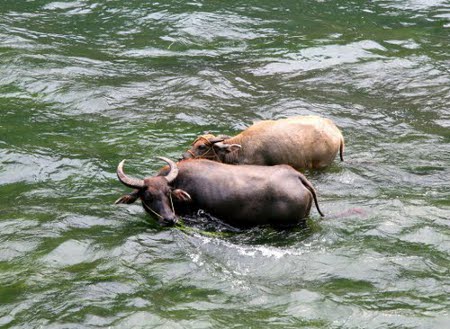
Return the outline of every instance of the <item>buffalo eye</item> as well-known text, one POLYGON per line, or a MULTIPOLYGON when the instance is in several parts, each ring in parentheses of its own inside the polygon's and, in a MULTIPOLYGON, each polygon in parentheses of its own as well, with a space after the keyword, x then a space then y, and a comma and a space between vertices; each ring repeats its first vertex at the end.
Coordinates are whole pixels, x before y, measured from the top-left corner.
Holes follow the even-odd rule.
POLYGON ((144 196, 145 200, 150 201, 153 199, 152 195, 149 191, 145 191, 144 196))
POLYGON ((205 150, 206 149, 206 145, 202 144, 198 146, 198 149, 201 150, 205 150))

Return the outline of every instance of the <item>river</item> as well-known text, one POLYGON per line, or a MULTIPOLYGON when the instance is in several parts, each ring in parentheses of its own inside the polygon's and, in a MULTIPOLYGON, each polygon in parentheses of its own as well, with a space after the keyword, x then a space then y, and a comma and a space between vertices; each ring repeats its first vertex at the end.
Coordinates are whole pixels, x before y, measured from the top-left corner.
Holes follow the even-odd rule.
POLYGON ((450 328, 450 2, 442 0, 381 0, 185 1, 101 0, 50 1, 1 0, 0 11, 0 328, 450 328), (144 212, 140 204, 113 206, 115 199, 130 190, 119 183, 114 172, 121 159, 127 159, 126 172, 137 177, 153 175, 162 164, 157 155, 177 159, 196 137, 204 132, 235 134, 259 120, 313 114, 333 119, 346 138, 345 162, 336 161, 326 170, 305 173, 317 189, 320 207, 326 216, 322 219, 313 207, 307 226, 282 231, 261 227, 239 232, 224 230, 200 216, 199 223, 163 229, 144 212))

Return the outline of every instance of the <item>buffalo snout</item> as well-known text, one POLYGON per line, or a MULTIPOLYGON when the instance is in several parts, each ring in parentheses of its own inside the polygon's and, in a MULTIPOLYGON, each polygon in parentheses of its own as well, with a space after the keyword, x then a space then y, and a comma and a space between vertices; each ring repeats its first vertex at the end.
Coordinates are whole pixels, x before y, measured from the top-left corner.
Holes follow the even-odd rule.
POLYGON ((184 152, 182 155, 182 159, 184 160, 191 159, 193 158, 192 154, 188 152, 184 152))
POLYGON ((178 218, 174 217, 172 218, 165 218, 159 221, 160 225, 165 226, 173 226, 178 222, 178 218))

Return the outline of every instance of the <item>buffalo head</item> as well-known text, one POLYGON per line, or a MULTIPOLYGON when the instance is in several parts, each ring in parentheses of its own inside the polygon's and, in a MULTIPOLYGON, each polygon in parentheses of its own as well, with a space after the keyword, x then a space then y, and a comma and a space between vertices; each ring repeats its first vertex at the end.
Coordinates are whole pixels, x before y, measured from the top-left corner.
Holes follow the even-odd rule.
POLYGON ((169 159, 162 157, 157 157, 169 164, 170 170, 166 176, 155 176, 142 179, 133 178, 126 175, 123 170, 125 160, 121 161, 117 168, 117 175, 120 182, 129 187, 137 190, 137 193, 141 200, 144 208, 150 215, 163 225, 172 225, 176 223, 177 219, 173 202, 173 198, 177 201, 191 201, 191 197, 186 191, 179 189, 173 189, 171 183, 177 178, 178 172, 177 165, 169 159))
POLYGON ((217 136, 217 137, 211 134, 207 134, 198 137, 192 144, 190 149, 188 150, 182 155, 183 159, 195 159, 199 158, 212 160, 220 162, 226 162, 225 160, 226 156, 232 152, 236 151, 242 147, 238 144, 230 144, 223 142, 231 137, 227 136, 221 135, 217 136))

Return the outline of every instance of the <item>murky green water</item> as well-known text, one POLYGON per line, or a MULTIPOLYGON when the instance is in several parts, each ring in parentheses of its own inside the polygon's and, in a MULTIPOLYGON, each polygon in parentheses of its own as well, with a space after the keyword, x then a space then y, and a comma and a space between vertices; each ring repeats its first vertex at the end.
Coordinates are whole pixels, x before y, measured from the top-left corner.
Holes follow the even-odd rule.
POLYGON ((450 258, 450 3, 442 0, 306 1, 99 1, 2 0, 0 7, 0 328, 306 328, 449 328, 450 258), (308 228, 278 232, 262 227, 242 233, 207 233, 200 227, 162 229, 145 215, 139 203, 131 206, 112 206, 115 199, 127 190, 114 177, 119 160, 128 159, 127 172, 137 176, 153 174, 162 164, 154 160, 158 154, 177 159, 197 134, 207 131, 234 134, 257 120, 279 118, 301 114, 319 114, 333 119, 347 137, 346 160, 320 173, 306 173, 317 189, 322 210, 329 216, 322 220, 313 210, 308 228))

